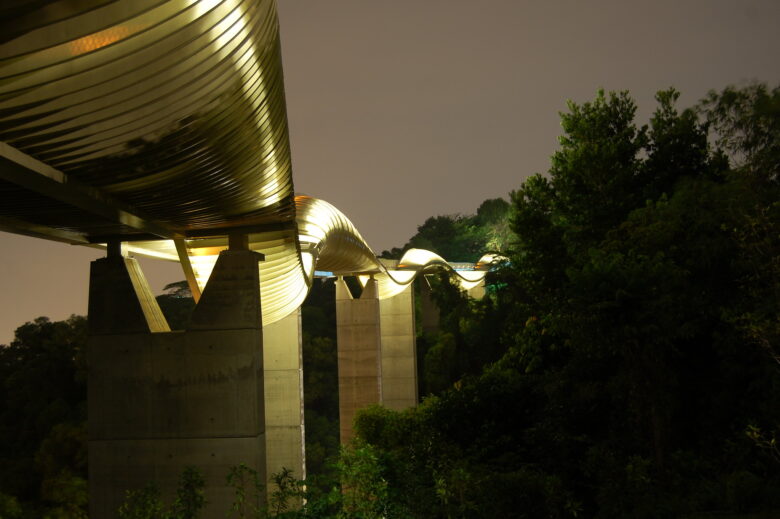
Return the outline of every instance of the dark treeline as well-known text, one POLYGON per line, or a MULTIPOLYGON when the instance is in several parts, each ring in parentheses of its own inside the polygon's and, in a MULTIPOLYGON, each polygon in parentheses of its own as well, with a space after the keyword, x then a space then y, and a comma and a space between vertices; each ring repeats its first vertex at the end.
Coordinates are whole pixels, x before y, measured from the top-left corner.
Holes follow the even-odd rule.
POLYGON ((373 452, 386 487, 386 508, 403 517, 677 517, 715 511, 743 512, 780 510, 780 458, 775 439, 780 427, 780 368, 778 361, 778 317, 780 258, 780 90, 753 86, 710 95, 697 109, 678 111, 674 90, 657 94, 658 107, 647 127, 635 124, 635 104, 627 94, 600 94, 592 103, 572 104, 562 118, 564 133, 548 174, 530 177, 512 196, 511 229, 515 236, 506 264, 492 275, 490 297, 474 303, 444 290, 442 333, 434 347, 440 351, 439 387, 449 386, 414 409, 399 414, 376 406, 357 417, 358 445, 373 452), (498 353, 498 361, 478 366, 498 353))
MULTIPOLYGON (((481 301, 468 300, 443 274, 431 280, 442 314, 439 332, 418 335, 421 405, 400 413, 373 406, 357 415, 355 442, 339 448, 334 293, 332 281, 317 281, 303 307, 306 445, 309 476, 306 507, 277 517, 410 517, 421 518, 532 517, 771 517, 780 510, 780 365, 778 307, 780 300, 780 89, 756 85, 711 94, 694 109, 678 110, 675 90, 660 92, 649 125, 636 124, 634 102, 627 93, 603 93, 561 115, 563 134, 548 173, 528 178, 509 198, 484 201, 475 215, 429 217, 405 246, 382 253, 397 258, 409 247, 431 249, 451 261, 474 261, 486 251, 500 251, 508 260, 489 274, 487 296, 481 301)), ((74 317, 59 324, 42 318, 18 328, 14 342, 0 351, 0 517, 84 517, 86 493, 84 318, 74 317)), ((182 328, 193 303, 180 283, 159 299, 174 327, 182 328)))
POLYGON ((11 344, 0 348, 0 517, 6 519, 51 517, 76 518, 86 517, 87 490, 86 409, 86 367, 84 358, 87 330, 85 317, 72 316, 68 321, 53 322, 41 317, 18 328, 11 344))
MULTIPOLYGON (((87 452, 86 357, 87 321, 85 317, 75 315, 64 321, 54 322, 45 317, 40 317, 17 328, 14 340, 8 345, 0 346, 0 519, 81 519, 87 517, 87 452)), ((165 286, 166 293, 156 298, 173 329, 183 329, 195 305, 185 281, 165 286)))

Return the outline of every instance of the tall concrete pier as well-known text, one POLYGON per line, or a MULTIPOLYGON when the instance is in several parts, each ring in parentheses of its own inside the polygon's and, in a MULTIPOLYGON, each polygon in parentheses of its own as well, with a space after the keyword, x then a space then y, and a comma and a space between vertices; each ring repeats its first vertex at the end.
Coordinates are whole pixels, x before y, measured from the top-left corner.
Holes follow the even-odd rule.
POLYGON ((414 310, 414 291, 411 284, 407 286, 397 295, 379 300, 377 281, 372 277, 367 282, 359 299, 354 299, 344 280, 340 277, 336 282, 336 296, 340 435, 341 443, 347 443, 353 436, 353 419, 358 410, 372 404, 382 404, 392 409, 400 410, 417 405, 416 340, 414 310))
MULTIPOLYGON (((394 287, 380 300, 378 290, 380 286, 372 276, 367 282, 359 299, 354 299, 343 279, 336 280, 337 337, 338 345, 340 435, 341 443, 347 443, 354 436, 353 425, 354 417, 359 410, 371 404, 380 404, 392 410, 400 411, 417 405, 419 397, 417 367, 415 307, 415 291, 412 283, 394 287)), ((438 331, 439 311, 431 296, 431 289, 424 277, 420 276, 422 327, 426 333, 438 331)), ((470 298, 479 299, 485 296, 484 277, 462 289, 470 298)))
POLYGON ((359 299, 354 299, 343 278, 339 278, 336 283, 337 350, 338 354, 339 409, 340 439, 341 443, 347 443, 353 436, 352 423, 357 410, 382 401, 381 372, 380 311, 377 285, 373 277, 367 282, 359 299))
POLYGON ((303 398, 301 311, 298 309, 283 319, 267 326, 263 330, 263 341, 266 435, 266 461, 267 478, 285 468, 292 470, 295 479, 306 479, 303 398))
POLYGON ((382 387, 382 404, 393 410, 402 410, 417 405, 418 399, 414 288, 410 282, 398 295, 380 300, 381 373, 382 387))
POLYGON ((266 458, 263 352, 258 265, 263 255, 241 248, 247 240, 231 239, 231 249, 222 252, 193 315, 189 329, 183 332, 167 332, 167 325, 135 260, 121 257, 117 247, 110 249, 109 256, 92 263, 89 302, 88 380, 90 517, 97 518, 114 517, 127 489, 137 489, 154 480, 166 495, 171 495, 184 466, 196 466, 206 479, 206 498, 209 503, 201 517, 222 518, 233 501, 233 490, 225 485, 230 467, 243 463, 256 470, 264 481, 266 458))

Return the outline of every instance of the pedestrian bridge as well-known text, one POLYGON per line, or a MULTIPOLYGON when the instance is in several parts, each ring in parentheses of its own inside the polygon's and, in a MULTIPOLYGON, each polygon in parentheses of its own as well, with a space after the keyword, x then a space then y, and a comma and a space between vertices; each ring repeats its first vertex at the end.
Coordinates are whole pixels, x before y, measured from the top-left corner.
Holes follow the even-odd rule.
POLYGON ((91 517, 112 517, 125 491, 157 479, 165 490, 173 487, 182 466, 195 464, 205 472, 213 514, 232 498, 223 481, 228 467, 243 462, 266 474, 285 466, 304 476, 300 308, 316 275, 337 276, 339 375, 342 439, 349 440, 354 410, 374 402, 401 409, 417 403, 413 280, 434 269, 448 269, 465 290, 477 290, 495 257, 487 254, 474 265, 452 265, 432 252, 410 249, 398 263, 377 258, 350 220, 330 203, 294 192, 276 8, 273 0, 83 0, 44 0, 37 2, 13 2, 0 8, 0 230, 73 244, 107 248, 107 257, 93 262, 89 292, 89 448, 91 517), (197 304, 189 329, 171 333, 132 254, 180 262, 197 304), (358 275, 365 287, 359 300, 352 297, 341 277, 358 275))

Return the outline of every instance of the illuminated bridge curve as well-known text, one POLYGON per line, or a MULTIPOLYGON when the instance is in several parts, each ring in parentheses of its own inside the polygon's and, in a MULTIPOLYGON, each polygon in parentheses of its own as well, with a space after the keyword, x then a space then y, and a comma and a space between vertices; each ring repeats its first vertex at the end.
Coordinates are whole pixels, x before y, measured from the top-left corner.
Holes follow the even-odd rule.
MULTIPOLYGON (((427 251, 412 250, 392 269, 377 259, 350 221, 332 205, 310 197, 294 196, 276 8, 273 1, 227 0, 161 0, 54 2, 12 3, 0 12, 0 224, 2 230, 70 243, 99 246, 109 242, 124 242, 130 252, 182 262, 196 299, 207 279, 219 251, 226 248, 228 233, 249 234, 250 248, 266 254, 261 270, 264 325, 273 323, 296 309, 305 298, 316 270, 336 274, 376 275, 381 298, 392 297, 419 273, 436 267, 451 268, 443 259, 427 251)), ((490 257, 486 257, 471 271, 456 271, 465 289, 481 281, 490 257)))
MULTIPOLYGON (((349 219, 330 203, 307 196, 295 196, 297 230, 280 230, 249 234, 249 248, 263 253, 266 260, 260 263, 260 272, 264 327, 287 316, 302 304, 315 277, 357 275, 364 281, 371 275, 378 281, 379 299, 386 299, 397 295, 420 274, 440 269, 452 272, 454 278, 465 291, 482 283, 487 272, 499 258, 493 254, 486 254, 475 264, 462 264, 456 269, 435 253, 420 249, 409 249, 398 263, 377 258, 349 219)), ((204 288, 219 253, 228 248, 227 237, 184 239, 187 253, 183 261, 191 263, 195 292, 204 288)), ((125 248, 130 252, 172 261, 181 261, 173 240, 130 242, 125 248)))

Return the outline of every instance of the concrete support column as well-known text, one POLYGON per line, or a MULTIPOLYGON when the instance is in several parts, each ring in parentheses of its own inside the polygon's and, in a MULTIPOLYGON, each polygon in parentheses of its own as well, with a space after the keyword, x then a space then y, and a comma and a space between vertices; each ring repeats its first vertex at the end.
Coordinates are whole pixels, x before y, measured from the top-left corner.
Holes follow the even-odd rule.
POLYGON ((414 290, 410 283, 402 292, 390 298, 380 300, 381 350, 382 404, 395 411, 417 406, 418 399, 414 290))
POLYGON ((295 479, 306 479, 304 429, 302 351, 301 314, 300 308, 288 316, 268 326, 263 329, 264 356, 266 437, 266 464, 268 477, 286 468, 292 470, 295 479))
POLYGON ((470 289, 466 291, 468 296, 473 299, 477 300, 481 300, 485 295, 485 281, 486 280, 482 279, 479 284, 470 289))
POLYGON ((222 251, 186 332, 166 332, 167 326, 135 262, 115 255, 93 262, 90 277, 88 363, 88 406, 90 518, 114 518, 126 492, 156 481, 166 498, 171 499, 183 467, 194 466, 205 476, 207 505, 201 518, 223 518, 235 498, 225 479, 230 467, 243 463, 258 471, 262 481, 266 476, 263 352, 258 263, 263 256, 247 250, 222 251))
POLYGON ((343 278, 339 278, 336 283, 337 350, 338 354, 340 442, 347 443, 353 436, 352 423, 357 410, 382 401, 381 370, 380 314, 377 282, 372 278, 367 283, 360 298, 354 300, 343 278))

